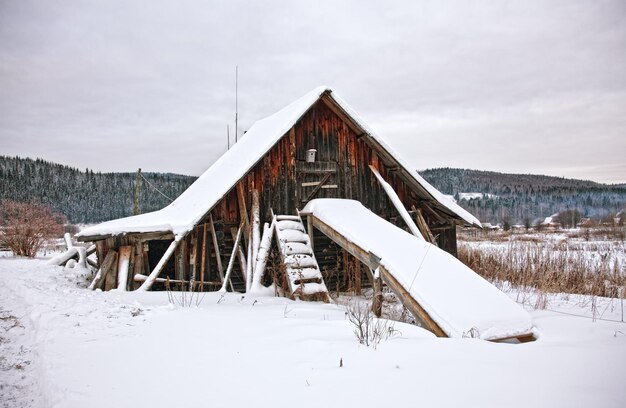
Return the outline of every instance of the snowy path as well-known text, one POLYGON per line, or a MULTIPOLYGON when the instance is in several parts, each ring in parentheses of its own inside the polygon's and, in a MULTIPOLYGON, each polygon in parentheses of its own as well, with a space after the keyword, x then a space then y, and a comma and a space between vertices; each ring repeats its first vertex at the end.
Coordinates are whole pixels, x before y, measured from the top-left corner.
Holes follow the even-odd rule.
MULTIPOLYGON (((541 334, 537 342, 519 345, 493 343, 469 339, 438 339, 417 327, 397 323, 402 336, 382 343, 375 351, 358 344, 341 308, 333 305, 295 302, 279 298, 249 298, 234 294, 222 298, 217 294, 207 294, 199 308, 176 308, 168 305, 166 293, 102 293, 86 291, 75 284, 76 277, 61 268, 47 266, 41 261, 0 259, 0 309, 20 318, 21 332, 9 330, 9 341, 0 344, 3 361, 31 361, 24 370, 1 370, 2 407, 77 407, 268 406, 279 407, 394 406, 569 407, 587 406, 620 407, 626 399, 626 324, 598 321, 548 312, 533 312, 533 319, 541 334), (23 357, 15 354, 20 345, 25 345, 23 357)), ((619 310, 609 310, 605 316, 619 319, 619 310)))

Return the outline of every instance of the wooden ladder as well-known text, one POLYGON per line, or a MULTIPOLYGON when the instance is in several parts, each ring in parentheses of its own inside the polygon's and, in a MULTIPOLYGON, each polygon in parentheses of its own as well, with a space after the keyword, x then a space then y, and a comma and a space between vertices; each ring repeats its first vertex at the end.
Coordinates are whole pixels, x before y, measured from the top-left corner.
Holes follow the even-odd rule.
POLYGON ((301 217, 292 215, 276 215, 276 226, 275 230, 282 262, 284 266, 291 297, 306 300, 330 302, 327 288, 325 284, 318 264, 315 258, 309 236, 307 235, 301 217))

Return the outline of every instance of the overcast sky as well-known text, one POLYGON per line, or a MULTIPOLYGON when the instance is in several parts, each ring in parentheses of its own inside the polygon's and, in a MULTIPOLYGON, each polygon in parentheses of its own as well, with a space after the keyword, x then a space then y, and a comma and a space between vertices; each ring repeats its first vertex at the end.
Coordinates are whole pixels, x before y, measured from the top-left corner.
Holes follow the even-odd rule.
POLYGON ((386 140, 418 169, 447 166, 521 173, 537 173, 607 182, 626 182, 626 1, 400 1, 215 2, 201 1, 50 1, 0 0, 0 154, 37 157, 78 167, 104 171, 163 171, 199 175, 226 150, 226 125, 234 126, 235 96, 234 66, 239 65, 239 129, 242 134, 254 121, 271 114, 318 85, 330 85, 386 140))

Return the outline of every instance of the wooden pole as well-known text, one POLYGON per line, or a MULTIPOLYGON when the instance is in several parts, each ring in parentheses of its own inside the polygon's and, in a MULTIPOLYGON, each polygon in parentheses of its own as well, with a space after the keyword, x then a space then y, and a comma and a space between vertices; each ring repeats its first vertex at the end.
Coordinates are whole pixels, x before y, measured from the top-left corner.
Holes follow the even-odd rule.
POLYGON ((140 205, 139 200, 140 200, 141 178, 141 168, 139 168, 136 174, 135 181, 134 191, 133 210, 133 215, 137 215, 141 213, 140 205))
POLYGON ((212 216, 212 214, 209 214, 210 227, 211 231, 213 244, 214 246, 214 250, 216 257, 217 266, 219 275, 222 282, 224 281, 224 275, 221 257, 217 236, 212 216))
POLYGON ((128 282, 129 266, 132 248, 132 246, 123 246, 119 248, 118 267, 118 282, 117 289, 121 291, 127 291, 128 282))
POLYGON ((249 291, 252 285, 254 269, 257 261, 260 244, 260 214, 259 193, 257 189, 252 190, 252 243, 251 254, 249 254, 248 260, 250 265, 249 272, 246 283, 246 291, 249 291))
POLYGON ((200 279, 200 283, 201 281, 202 285, 205 279, 206 258, 206 250, 207 252, 206 243, 206 238, 207 232, 206 223, 204 223, 202 227, 202 239, 201 258, 200 279))
MULTIPOLYGON (((241 243, 237 246, 237 256, 239 260, 241 272, 242 273, 243 281, 246 282, 247 280, 247 266, 246 257, 243 251, 241 243)), ((238 229, 237 231, 234 227, 232 228, 231 229, 231 233, 233 240, 234 241, 235 241, 238 233, 238 229)))
POLYGON ((190 249, 189 264, 190 268, 189 279, 189 292, 194 290, 193 286, 193 282, 195 282, 196 278, 196 269, 197 247, 197 228, 194 229, 191 235, 190 242, 190 249))
POLYGON ((240 217, 243 223, 244 233, 244 240, 247 245, 249 238, 250 230, 250 226, 247 209, 244 190, 243 185, 243 181, 237 182, 237 194, 240 213, 240 217))
MULTIPOLYGON (((143 255, 143 243, 140 241, 135 243, 134 250, 134 259, 133 263, 132 276, 134 276, 138 274, 142 274, 144 269, 143 262, 144 262, 143 255)), ((134 278, 129 283, 129 290, 133 290, 137 288, 134 278)))
POLYGON ((93 290, 100 287, 103 281, 111 268, 117 260, 117 252, 114 250, 110 250, 107 254, 102 263, 102 264, 93 280, 88 289, 93 290))
MULTIPOLYGON (((240 241, 243 229, 243 220, 239 227, 233 247, 233 248, 227 268, 225 277, 221 287, 220 292, 226 292, 226 285, 230 280, 230 276, 232 271, 237 250, 239 246, 240 241)), ((232 289, 232 283, 231 285, 231 291, 232 289)))
POLYGON ((436 246, 436 240, 433 235, 429 228, 425 219, 423 216, 421 209, 417 209, 413 204, 411 208, 414 213, 416 220, 416 224, 425 239, 436 246))

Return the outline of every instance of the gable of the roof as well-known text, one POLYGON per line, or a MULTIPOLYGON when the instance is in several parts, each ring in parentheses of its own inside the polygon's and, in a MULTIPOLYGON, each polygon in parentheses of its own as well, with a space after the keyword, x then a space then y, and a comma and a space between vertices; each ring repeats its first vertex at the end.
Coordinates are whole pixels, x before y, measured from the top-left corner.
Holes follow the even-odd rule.
POLYGON ((469 213, 447 198, 418 175, 416 170, 411 170, 409 165, 366 125, 364 121, 335 93, 329 87, 320 86, 274 114, 254 123, 243 138, 226 152, 186 190, 168 206, 158 211, 105 222, 95 226, 86 228, 76 235, 81 239, 86 240, 129 233, 171 232, 179 238, 187 234, 254 166, 298 121, 321 97, 330 106, 335 105, 333 110, 358 129, 385 152, 390 160, 395 160, 415 186, 432 197, 432 201, 454 216, 472 225, 480 226, 479 221, 469 213))

